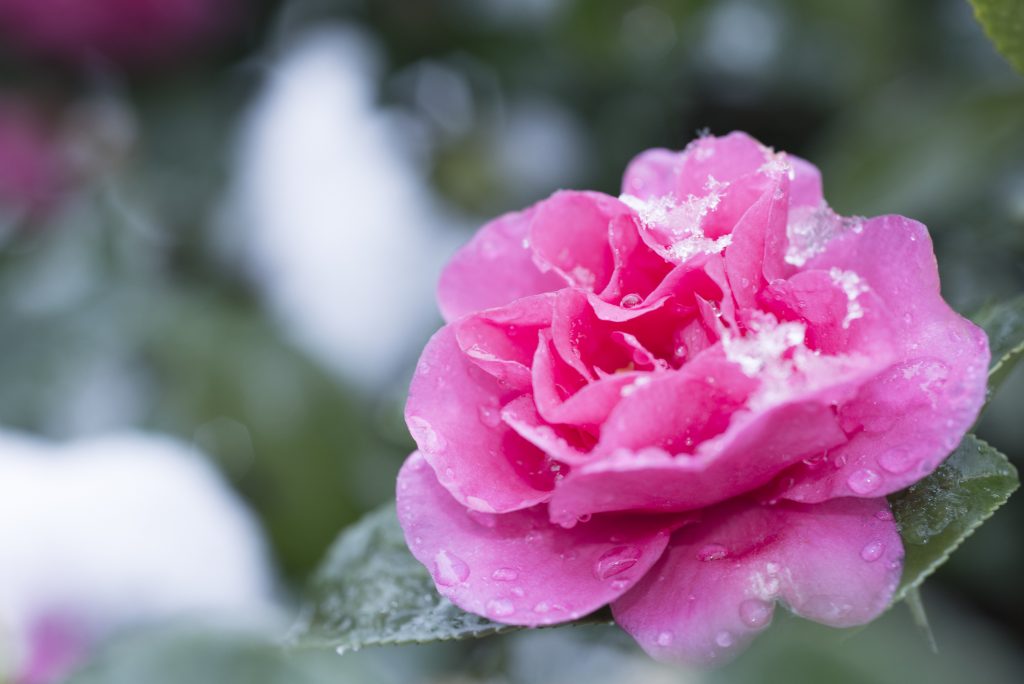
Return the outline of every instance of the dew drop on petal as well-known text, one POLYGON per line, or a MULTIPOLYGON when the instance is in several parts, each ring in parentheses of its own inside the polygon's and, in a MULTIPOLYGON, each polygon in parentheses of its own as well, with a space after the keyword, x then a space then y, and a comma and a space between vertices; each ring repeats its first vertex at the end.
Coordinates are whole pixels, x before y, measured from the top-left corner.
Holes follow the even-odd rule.
POLYGON ((511 568, 503 567, 495 570, 492 574, 492 579, 499 581, 513 581, 518 578, 518 572, 511 568))
POLYGON ((551 606, 546 602, 538 602, 533 608, 533 612, 540 614, 545 614, 551 610, 551 606))
POLYGON ((619 546, 611 549, 598 558, 594 568, 594 574, 600 579, 604 580, 609 579, 628 570, 637 564, 641 555, 640 549, 635 546, 619 546))
POLYGON ((493 617, 498 618, 510 616, 516 611, 513 603, 505 599, 492 599, 487 603, 486 608, 487 614, 493 617))
POLYGON ((435 557, 435 576, 438 584, 445 586, 453 586, 466 580, 470 573, 469 566, 460 558, 454 554, 445 550, 441 550, 435 557))
POLYGON ((671 633, 666 631, 664 631, 658 634, 656 641, 659 646, 665 647, 670 646, 673 640, 673 637, 671 633))
POLYGON ((497 409, 491 406, 479 406, 478 412, 480 421, 485 427, 495 428, 499 426, 501 422, 501 414, 497 409))
POLYGON ((877 489, 881 483, 881 478, 875 471, 868 469, 859 469, 849 476, 847 483, 852 491, 858 494, 867 494, 877 489))
POLYGON ((724 558, 728 555, 728 551, 724 545, 713 543, 704 546, 697 552, 696 556, 698 560, 707 562, 717 560, 724 558))
POLYGON ((640 295, 635 293, 631 293, 626 295, 620 300, 620 307, 629 309, 637 307, 642 303, 642 299, 640 295))
POLYGON ((872 541, 863 547, 860 554, 862 559, 867 562, 873 562, 879 559, 884 551, 885 547, 883 543, 879 541, 872 541))
POLYGON ((892 512, 888 508, 877 511, 874 517, 879 520, 886 521, 890 521, 894 519, 892 512))
POLYGON ((749 599, 742 602, 739 608, 740 618, 745 625, 753 629, 758 629, 763 627, 770 621, 772 614, 771 606, 767 602, 757 599, 749 599))
POLYGON ((446 446, 446 440, 437 432, 436 432, 430 422, 423 418, 418 416, 411 416, 408 420, 410 431, 414 439, 423 450, 429 453, 437 454, 443 452, 446 446))
POLYGON ((490 529, 492 529, 496 527, 498 520, 497 514, 487 513, 472 509, 466 509, 466 513, 468 517, 481 526, 490 529))
POLYGON ((715 636, 715 643, 722 648, 729 648, 734 642, 732 634, 726 630, 722 630, 715 636))
POLYGON ((894 448, 885 452, 879 457, 878 461, 882 468, 887 471, 894 474, 900 474, 906 472, 912 468, 914 464, 914 455, 910 450, 903 448, 894 448))

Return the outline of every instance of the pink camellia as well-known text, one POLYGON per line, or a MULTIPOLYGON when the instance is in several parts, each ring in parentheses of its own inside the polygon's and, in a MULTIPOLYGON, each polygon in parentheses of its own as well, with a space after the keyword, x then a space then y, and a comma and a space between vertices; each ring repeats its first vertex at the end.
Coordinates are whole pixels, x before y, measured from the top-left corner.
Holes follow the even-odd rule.
POLYGON ((87 62, 99 59, 112 61, 128 66, 164 61, 180 55, 225 29, 238 9, 237 0, 0 0, 0 35, 5 46, 10 45, 34 55, 71 62, 87 62))
POLYGON ((925 226, 904 217, 841 218, 824 203, 819 172, 808 162, 770 150, 743 133, 697 139, 681 152, 649 150, 629 164, 620 197, 569 190, 487 224, 451 261, 441 277, 438 300, 447 323, 426 345, 412 382, 405 418, 418 446, 398 477, 398 512, 411 552, 430 570, 440 592, 464 609, 508 624, 535 626, 572 620, 609 603, 616 621, 652 656, 667 661, 710 663, 732 656, 770 623, 776 601, 808 619, 839 627, 866 623, 886 608, 899 582, 904 551, 886 497, 931 473, 966 433, 983 403, 989 354, 986 336, 942 301, 931 241, 925 226))

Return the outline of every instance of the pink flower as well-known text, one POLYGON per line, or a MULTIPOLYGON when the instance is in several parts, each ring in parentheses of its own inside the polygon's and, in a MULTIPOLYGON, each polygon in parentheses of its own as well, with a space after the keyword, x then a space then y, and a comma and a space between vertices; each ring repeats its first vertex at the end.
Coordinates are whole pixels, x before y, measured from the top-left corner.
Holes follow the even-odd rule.
POLYGON ((776 601, 807 618, 837 627, 866 623, 887 607, 901 576, 903 548, 885 497, 933 472, 971 426, 984 399, 989 352, 985 335, 942 301, 930 237, 923 225, 899 216, 852 220, 834 215, 822 198, 820 173, 806 161, 767 149, 743 133, 697 139, 681 153, 650 149, 630 163, 620 198, 570 190, 489 223, 451 260, 440 280, 439 301, 447 323, 427 344, 412 382, 405 418, 420 450, 410 456, 398 478, 398 513, 411 551, 431 572, 440 591, 460 607, 505 623, 532 626, 571 620, 610 603, 615 620, 652 656, 665 660, 707 664, 736 653, 770 622, 776 601))
POLYGON ((71 180, 71 164, 60 143, 57 131, 46 122, 32 106, 19 98, 0 96, 0 212, 36 214, 52 206, 64 194, 71 180))
POLYGON ((165 61, 181 55, 225 28, 239 8, 234 0, 0 0, 0 32, 3 42, 35 55, 76 63, 100 58, 134 66, 146 63, 165 61))

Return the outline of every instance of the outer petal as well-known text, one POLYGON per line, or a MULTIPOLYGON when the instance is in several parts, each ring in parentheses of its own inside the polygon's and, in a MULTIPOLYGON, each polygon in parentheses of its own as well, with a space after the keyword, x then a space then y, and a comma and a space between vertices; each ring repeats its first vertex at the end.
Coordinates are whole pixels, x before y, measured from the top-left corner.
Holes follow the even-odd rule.
POLYGON ((573 620, 614 600, 635 584, 661 556, 671 532, 681 524, 678 518, 619 518, 595 519, 569 530, 550 525, 542 507, 494 516, 464 509, 441 487, 419 453, 410 456, 398 477, 397 500, 399 518, 412 554, 430 570, 440 592, 464 609, 509 624, 533 626, 573 620))
POLYGON ((428 343, 417 366, 405 411, 407 425, 418 446, 445 486, 458 501, 475 510, 501 512, 527 508, 547 499, 554 479, 545 454, 517 434, 501 420, 501 405, 512 398, 503 394, 497 380, 468 360, 458 346, 453 328, 450 324, 438 331, 428 343))
POLYGON ((529 226, 536 211, 535 206, 522 211, 506 214, 488 223, 479 230, 470 241, 455 254, 442 272, 437 293, 441 311, 446 321, 451 322, 469 313, 503 305, 525 296, 555 290, 563 286, 563 282, 555 273, 543 273, 535 264, 528 243, 529 226))
POLYGON ((954 312, 941 297, 936 264, 927 230, 920 223, 891 215, 867 221, 859 232, 850 231, 832 240, 825 252, 807 264, 808 268, 854 271, 886 305, 888 322, 893 326, 896 363, 862 386, 859 395, 840 409, 839 417, 844 430, 853 436, 847 445, 829 454, 829 463, 802 465, 785 475, 796 483, 784 497, 801 501, 819 501, 838 496, 879 496, 903 489, 934 470, 962 438, 976 418, 984 400, 989 353, 986 336, 980 329, 954 312))
POLYGON ((789 199, 790 207, 808 207, 817 208, 823 206, 824 202, 821 173, 815 165, 799 157, 789 155, 788 160, 792 167, 793 172, 789 190, 789 199))
POLYGON ((903 548, 885 498, 875 499, 839 499, 816 505, 786 503, 764 506, 742 501, 706 511, 706 518, 675 533, 663 557, 634 589, 612 604, 615 619, 648 653, 659 660, 708 665, 733 656, 770 622, 776 599, 788 605, 796 614, 837 628, 866 623, 882 612, 890 601, 901 575, 903 548))
POLYGON ((640 153, 628 165, 623 178, 622 192, 643 199, 662 196, 672 193, 677 182, 676 176, 682 163, 683 153, 671 151, 663 148, 653 148, 640 153))

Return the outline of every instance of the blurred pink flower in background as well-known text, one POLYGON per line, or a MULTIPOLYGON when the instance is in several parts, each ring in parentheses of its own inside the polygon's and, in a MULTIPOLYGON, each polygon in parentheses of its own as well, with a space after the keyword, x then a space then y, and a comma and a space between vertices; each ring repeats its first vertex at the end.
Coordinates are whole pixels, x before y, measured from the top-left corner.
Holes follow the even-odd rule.
POLYGON ((59 141, 59 132, 36 108, 13 96, 0 96, 0 206, 9 213, 36 213, 52 206, 67 188, 71 174, 68 159, 59 141))
POLYGON ((125 66, 136 66, 173 60, 200 46, 229 28, 237 18, 240 5, 236 0, 0 0, 0 42, 6 47, 12 47, 30 56, 71 62, 112 61, 125 66))
POLYGON ((569 190, 485 225, 445 268, 437 294, 447 324, 427 343, 410 388, 405 418, 417 445, 398 478, 398 513, 411 551, 431 572, 439 591, 464 609, 510 624, 534 626, 572 620, 610 603, 616 621, 656 659, 707 664, 733 656, 770 623, 776 601, 804 617, 839 628, 865 623, 886 609, 900 580, 904 548, 885 497, 930 474, 961 440, 983 404, 989 355, 985 334, 942 300, 932 244, 925 226, 900 216, 846 220, 825 204, 819 171, 806 161, 775 152, 742 133, 698 139, 683 151, 647 150, 627 168, 621 197, 569 190))
POLYGON ((212 466, 190 448, 168 437, 121 432, 58 445, 16 433, 0 431, 0 680, 22 684, 46 684, 60 680, 83 661, 106 638, 125 628, 176 618, 263 620, 273 611, 273 584, 263 537, 257 522, 212 466))

